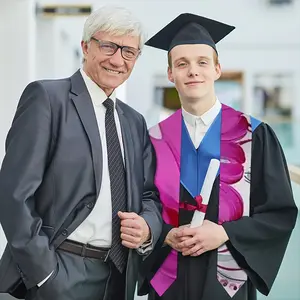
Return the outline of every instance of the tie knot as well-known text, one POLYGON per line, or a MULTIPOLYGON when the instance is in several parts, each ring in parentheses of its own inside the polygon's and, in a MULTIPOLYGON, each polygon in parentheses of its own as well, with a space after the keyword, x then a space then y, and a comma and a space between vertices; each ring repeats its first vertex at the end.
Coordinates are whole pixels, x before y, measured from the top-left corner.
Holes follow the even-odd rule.
POLYGON ((103 105, 109 110, 113 110, 114 108, 114 103, 112 99, 108 98, 103 102, 103 105))

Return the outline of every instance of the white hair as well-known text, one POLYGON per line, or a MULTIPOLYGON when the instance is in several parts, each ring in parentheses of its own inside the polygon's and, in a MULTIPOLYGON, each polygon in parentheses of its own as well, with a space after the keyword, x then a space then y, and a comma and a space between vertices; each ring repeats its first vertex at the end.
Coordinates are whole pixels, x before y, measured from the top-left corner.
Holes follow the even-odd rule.
POLYGON ((89 42, 94 34, 100 31, 108 33, 115 36, 121 36, 126 35, 135 36, 139 37, 140 41, 139 49, 142 49, 146 39, 146 34, 141 23, 131 12, 124 8, 116 6, 104 6, 99 9, 95 10, 87 19, 84 25, 82 41, 89 42))

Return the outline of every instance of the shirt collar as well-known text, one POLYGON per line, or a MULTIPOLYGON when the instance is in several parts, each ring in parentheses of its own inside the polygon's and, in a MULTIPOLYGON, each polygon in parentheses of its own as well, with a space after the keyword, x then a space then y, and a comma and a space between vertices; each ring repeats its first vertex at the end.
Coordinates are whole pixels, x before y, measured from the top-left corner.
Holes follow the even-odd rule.
POLYGON ((215 104, 206 112, 200 116, 196 116, 187 112, 182 106, 182 114, 185 121, 192 126, 195 126, 197 121, 202 121, 203 124, 207 126, 208 126, 212 123, 219 113, 221 109, 221 104, 219 100, 217 99, 216 98, 215 104))
MULTIPOLYGON (((99 106, 103 104, 104 101, 108 98, 104 91, 89 77, 83 69, 80 69, 81 74, 86 85, 88 91, 91 97, 92 101, 95 106, 99 106)), ((113 92, 109 97, 112 101, 113 99, 114 105, 116 102, 116 94, 114 90, 113 92)))

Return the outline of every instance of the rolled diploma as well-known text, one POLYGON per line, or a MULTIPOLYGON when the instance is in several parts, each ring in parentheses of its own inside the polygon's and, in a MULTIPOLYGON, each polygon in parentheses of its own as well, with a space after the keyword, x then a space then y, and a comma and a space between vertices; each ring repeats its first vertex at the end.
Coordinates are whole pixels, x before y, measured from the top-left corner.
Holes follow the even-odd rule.
MULTIPOLYGON (((201 191, 200 195, 202 196, 202 203, 206 205, 208 204, 212 189, 213 185, 219 169, 220 165, 220 161, 216 159, 211 159, 204 181, 201 191)), ((191 223, 190 227, 192 228, 200 226, 203 224, 204 216, 205 218, 205 213, 196 210, 194 213, 191 223)))

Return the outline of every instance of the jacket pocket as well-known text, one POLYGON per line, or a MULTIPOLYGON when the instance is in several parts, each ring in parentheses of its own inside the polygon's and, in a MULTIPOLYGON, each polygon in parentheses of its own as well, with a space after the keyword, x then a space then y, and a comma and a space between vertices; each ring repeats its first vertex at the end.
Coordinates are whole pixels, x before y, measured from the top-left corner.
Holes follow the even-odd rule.
POLYGON ((39 287, 38 286, 37 291, 38 293, 43 292, 44 289, 48 289, 46 288, 50 285, 51 286, 52 281, 55 280, 56 277, 59 271, 59 265, 58 263, 56 269, 52 272, 51 276, 39 287))

